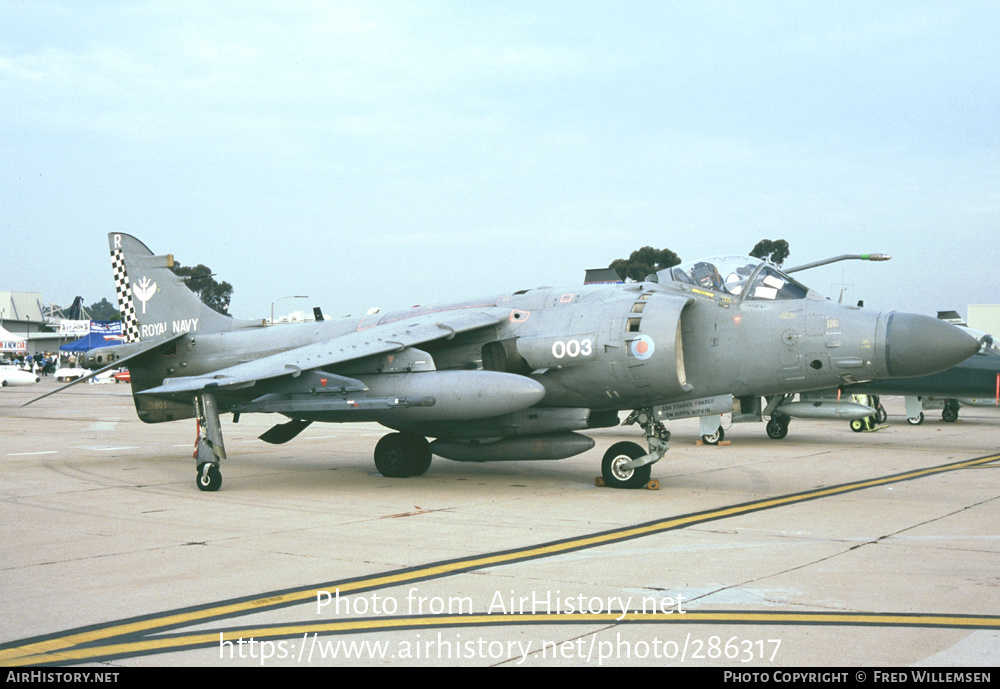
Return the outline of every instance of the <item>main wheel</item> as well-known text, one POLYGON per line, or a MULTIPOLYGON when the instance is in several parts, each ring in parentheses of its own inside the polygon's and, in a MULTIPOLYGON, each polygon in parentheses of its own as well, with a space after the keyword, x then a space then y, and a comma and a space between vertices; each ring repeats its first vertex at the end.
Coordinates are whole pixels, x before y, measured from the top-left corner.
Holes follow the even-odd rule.
POLYGON ((374 457, 376 468, 384 477, 393 478, 403 478, 421 475, 427 471, 430 465, 432 457, 428 443, 424 437, 413 433, 393 433, 383 437, 377 444, 374 453, 374 457))
POLYGON ((204 463, 198 467, 196 479, 196 484, 201 491, 208 492, 214 492, 219 490, 222 484, 222 479, 221 472, 217 464, 204 463))
POLYGON ((374 449, 374 461, 377 469, 382 476, 389 478, 401 478, 409 476, 406 470, 406 446, 401 433, 392 433, 381 438, 374 449))
POLYGON ((943 421, 951 423, 957 421, 959 414, 958 409, 957 409, 949 404, 945 406, 945 407, 942 413, 942 417, 943 421))
POLYGON ((430 466, 432 461, 432 454, 429 443, 425 437, 415 434, 403 434, 409 447, 409 451, 407 459, 408 469, 408 476, 420 476, 426 473, 430 466))
POLYGON ((724 430, 720 425, 714 434, 701 436, 703 442, 707 445, 718 445, 720 441, 724 440, 725 436, 724 430))
POLYGON ((605 454, 602 461, 602 475, 606 485, 616 488, 639 488, 643 486, 649 481, 651 473, 651 464, 632 469, 627 469, 622 466, 634 459, 644 456, 648 453, 638 444, 626 441, 614 444, 605 454))
POLYGON ((784 439, 788 433, 788 423, 772 417, 766 424, 766 432, 769 438, 774 439, 784 439))

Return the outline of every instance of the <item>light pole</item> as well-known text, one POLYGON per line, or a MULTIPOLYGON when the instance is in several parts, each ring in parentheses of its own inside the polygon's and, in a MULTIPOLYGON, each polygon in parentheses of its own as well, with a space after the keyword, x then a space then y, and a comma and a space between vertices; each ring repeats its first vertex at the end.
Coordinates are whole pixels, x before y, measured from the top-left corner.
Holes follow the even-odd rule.
POLYGON ((270 324, 273 325, 274 321, 274 308, 275 304, 283 300, 288 299, 307 299, 310 297, 303 295, 290 295, 271 302, 271 315, 270 324))

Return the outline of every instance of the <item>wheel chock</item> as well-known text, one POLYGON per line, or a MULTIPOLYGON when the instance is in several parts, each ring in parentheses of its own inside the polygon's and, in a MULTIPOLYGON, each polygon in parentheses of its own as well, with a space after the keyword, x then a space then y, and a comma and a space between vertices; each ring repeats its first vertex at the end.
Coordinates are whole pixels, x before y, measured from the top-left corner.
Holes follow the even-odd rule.
MULTIPOLYGON (((643 487, 649 490, 659 490, 660 486, 660 483, 658 479, 650 479, 643 487)), ((597 476, 599 477, 595 477, 595 487, 606 487, 606 483, 603 477, 597 476)))

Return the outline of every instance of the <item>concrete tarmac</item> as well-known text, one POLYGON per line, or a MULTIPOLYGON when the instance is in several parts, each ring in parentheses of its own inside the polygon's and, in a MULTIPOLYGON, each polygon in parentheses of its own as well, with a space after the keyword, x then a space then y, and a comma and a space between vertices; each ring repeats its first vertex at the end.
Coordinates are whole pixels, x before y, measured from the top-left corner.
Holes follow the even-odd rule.
POLYGON ((621 440, 643 441, 636 426, 596 431, 597 448, 568 460, 465 465, 436 457, 425 477, 386 479, 375 470, 371 450, 386 430, 374 424, 313 425, 289 444, 271 447, 255 438, 283 417, 257 415, 223 419, 227 454, 221 492, 201 493, 194 484, 194 420, 148 426, 137 420, 127 385, 82 385, 22 409, 20 404, 57 386, 48 378, 36 386, 0 390, 0 496, 0 663, 7 665, 188 666, 429 665, 616 665, 723 666, 746 670, 807 666, 996 666, 1000 661, 1000 409, 963 407, 958 423, 945 423, 932 411, 922 426, 907 425, 899 398, 888 398, 889 427, 874 433, 852 433, 845 421, 793 421, 785 441, 769 440, 761 423, 727 427, 728 446, 698 446, 698 420, 671 422, 671 451, 652 471, 660 490, 616 490, 594 486, 604 449, 621 440))

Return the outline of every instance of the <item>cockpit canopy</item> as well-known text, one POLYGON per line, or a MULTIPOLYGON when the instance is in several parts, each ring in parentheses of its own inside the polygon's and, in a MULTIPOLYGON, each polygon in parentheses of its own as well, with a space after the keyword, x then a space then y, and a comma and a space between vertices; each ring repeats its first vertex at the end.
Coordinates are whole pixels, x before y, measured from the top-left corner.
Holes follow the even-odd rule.
POLYGON ((656 273, 660 283, 672 281, 701 289, 746 299, 779 300, 794 300, 807 298, 809 290, 772 265, 759 259, 748 257, 720 257, 685 263, 656 273))

